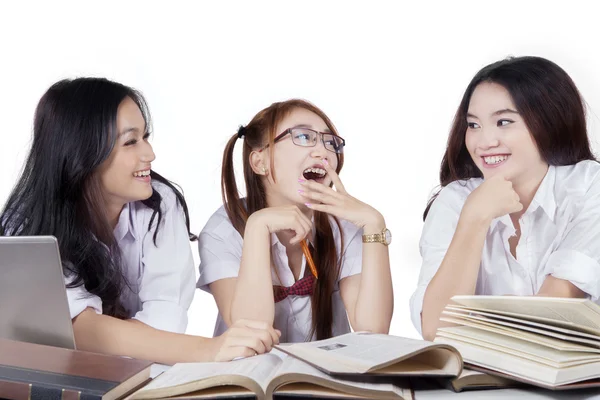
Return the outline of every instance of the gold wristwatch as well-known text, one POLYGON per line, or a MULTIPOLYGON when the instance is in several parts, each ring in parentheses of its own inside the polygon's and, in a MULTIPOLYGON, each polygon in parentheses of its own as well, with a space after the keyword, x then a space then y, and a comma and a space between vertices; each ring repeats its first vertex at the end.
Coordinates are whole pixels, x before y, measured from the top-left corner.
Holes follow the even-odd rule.
POLYGON ((379 243, 383 244, 387 246, 391 243, 392 237, 392 235, 390 231, 386 227, 381 233, 371 234, 366 234, 362 236, 362 239, 363 243, 379 243))

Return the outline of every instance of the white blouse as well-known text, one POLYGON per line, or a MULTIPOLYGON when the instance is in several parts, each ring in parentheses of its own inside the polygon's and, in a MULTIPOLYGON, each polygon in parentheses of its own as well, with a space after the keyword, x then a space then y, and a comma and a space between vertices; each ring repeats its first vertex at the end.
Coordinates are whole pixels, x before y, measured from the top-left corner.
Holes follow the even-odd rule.
MULTIPOLYGON (((126 204, 121 212, 114 233, 121 251, 122 261, 126 267, 125 274, 132 291, 126 285, 120 298, 131 317, 157 329, 180 333, 184 333, 187 326, 187 311, 192 301, 195 289, 195 277, 194 264, 183 209, 176 202, 176 197, 172 190, 165 185, 155 182, 153 186, 162 196, 161 208, 163 213, 157 237, 157 245, 152 241, 156 225, 157 215, 149 231, 148 226, 153 210, 138 201, 126 204)), ((88 307, 93 308, 97 313, 102 314, 102 302, 100 298, 87 292, 84 285, 66 290, 72 319, 88 307)))
MULTIPOLYGON (((600 291, 600 164, 593 161, 583 161, 571 166, 550 166, 529 207, 520 219, 521 235, 516 250, 516 259, 511 254, 508 239, 517 232, 508 214, 492 221, 485 240, 475 294, 486 295, 535 295, 548 275, 569 281, 584 292, 594 301, 599 302, 600 291)), ((483 182, 479 177, 463 181, 456 181, 443 188, 433 203, 425 222, 420 242, 420 250, 423 260, 417 288, 411 298, 410 303, 413 324, 421 333, 421 313, 426 289, 442 262, 454 234, 462 208, 469 194, 483 182)))
MULTIPOLYGON (((199 237, 200 267, 200 276, 197 286, 210 293, 209 284, 222 279, 237 277, 240 267, 243 245, 243 239, 233 226, 222 206, 210 218, 199 237)), ((347 221, 340 221, 344 239, 344 248, 340 276, 333 292, 333 323, 332 328, 334 336, 350 332, 346 311, 339 292, 339 281, 349 276, 361 273, 362 267, 362 230, 347 221)), ((309 336, 312 325, 311 301, 309 296, 290 296, 275 304, 274 327, 282 332, 280 342, 302 342, 316 339, 309 336)), ((289 265, 285 247, 278 239, 276 234, 271 234, 271 250, 275 266, 284 286, 292 286, 295 280, 289 265)), ((220 314, 217 318, 214 335, 220 335, 228 328, 220 314)), ((340 252, 340 237, 337 225, 331 218, 332 227, 339 258, 340 252)), ((300 276, 304 276, 306 263, 303 255, 300 276)), ((272 280, 277 283, 277 275, 272 269, 272 280)))

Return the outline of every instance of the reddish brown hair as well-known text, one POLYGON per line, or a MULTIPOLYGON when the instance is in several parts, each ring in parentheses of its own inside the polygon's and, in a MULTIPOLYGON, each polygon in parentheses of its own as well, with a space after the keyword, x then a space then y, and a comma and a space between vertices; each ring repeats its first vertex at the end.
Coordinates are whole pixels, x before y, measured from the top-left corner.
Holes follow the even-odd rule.
MULTIPOLYGON (((226 146, 223 157, 221 184, 224 206, 228 216, 236 230, 243 236, 247 219, 252 213, 267 207, 265 187, 260 176, 253 171, 250 162, 250 153, 268 144, 271 149, 274 145, 274 139, 277 134, 276 129, 280 122, 295 109, 303 109, 313 112, 323 120, 332 133, 337 134, 335 127, 325 113, 309 102, 297 99, 274 103, 259 112, 243 130, 243 164, 244 178, 247 194, 245 202, 240 196, 235 177, 233 160, 234 148, 238 140, 237 133, 232 136, 226 146)), ((315 211, 314 220, 316 231, 312 253, 316 265, 319 278, 316 282, 312 298, 312 328, 308 341, 316 332, 317 340, 331 337, 333 318, 332 296, 335 285, 339 277, 341 256, 338 256, 329 215, 315 211)), ((277 180, 274 168, 274 153, 270 151, 270 169, 273 179, 277 180)), ((339 173, 343 164, 343 154, 336 154, 338 158, 337 172, 339 173)), ((343 252, 343 238, 339 220, 333 218, 338 227, 342 241, 340 245, 343 252)))

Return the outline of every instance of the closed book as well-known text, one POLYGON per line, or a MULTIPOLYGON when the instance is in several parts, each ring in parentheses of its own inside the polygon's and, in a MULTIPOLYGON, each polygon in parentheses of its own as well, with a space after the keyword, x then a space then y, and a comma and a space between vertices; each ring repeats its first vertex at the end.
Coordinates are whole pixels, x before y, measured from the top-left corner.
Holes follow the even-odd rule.
POLYGON ((128 358, 15 341, 0 338, 0 397, 7 399, 29 399, 66 400, 70 399, 89 400, 117 400, 139 388, 149 380, 152 362, 128 358))

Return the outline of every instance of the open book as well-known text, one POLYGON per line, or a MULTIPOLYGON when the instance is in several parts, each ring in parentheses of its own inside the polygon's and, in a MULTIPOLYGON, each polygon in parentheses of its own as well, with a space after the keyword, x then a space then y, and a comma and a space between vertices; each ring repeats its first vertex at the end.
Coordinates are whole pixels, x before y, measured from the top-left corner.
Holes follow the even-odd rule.
POLYGON ((446 379, 439 379, 438 382, 443 386, 456 392, 460 392, 464 390, 475 390, 490 389, 509 388, 522 386, 522 383, 501 376, 485 373, 477 370, 467 369, 465 368, 458 377, 450 380, 446 379))
POLYGON ((158 399, 182 396, 186 398, 243 398, 272 399, 274 394, 312 396, 320 398, 335 397, 411 400, 412 396, 410 388, 389 384, 352 382, 333 378, 300 361, 274 350, 270 353, 230 362, 200 363, 183 363, 177 364, 159 376, 147 386, 133 395, 131 399, 158 399))
POLYGON ((454 304, 447 305, 440 319, 458 326, 439 328, 434 341, 455 346, 461 353, 465 363, 471 368, 492 374, 539 386, 557 390, 584 387, 600 386, 600 306, 586 299, 550 298, 527 296, 453 296, 454 304))
POLYGON ((297 395, 319 397, 385 399, 411 399, 412 395, 408 383, 408 378, 413 376, 448 377, 458 376, 462 370, 462 360, 456 349, 446 345, 385 335, 353 333, 322 341, 280 345, 270 353, 227 363, 187 363, 177 364, 134 395, 131 399, 150 399, 181 396, 188 398, 256 397, 260 399, 271 399, 275 395, 297 395))

